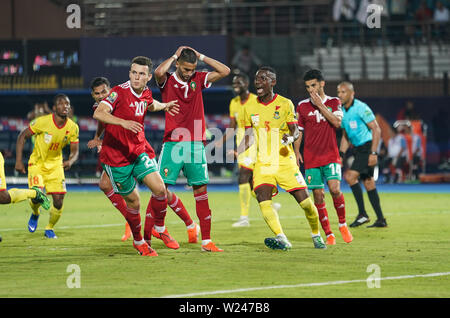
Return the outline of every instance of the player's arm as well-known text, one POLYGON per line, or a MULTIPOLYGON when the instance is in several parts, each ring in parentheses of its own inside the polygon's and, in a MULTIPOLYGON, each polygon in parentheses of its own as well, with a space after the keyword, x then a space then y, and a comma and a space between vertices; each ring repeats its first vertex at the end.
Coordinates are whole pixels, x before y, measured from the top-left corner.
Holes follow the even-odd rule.
POLYGON ((100 152, 102 143, 102 141, 100 138, 103 133, 105 128, 105 124, 99 121, 97 127, 95 135, 93 139, 88 141, 87 145, 89 149, 92 149, 96 147, 98 148, 98 152, 100 152))
POLYGON ((254 141, 253 128, 251 127, 246 127, 244 136, 242 140, 237 148, 236 152, 236 156, 246 151, 252 145, 254 141))
POLYGON ((299 129, 299 137, 294 141, 293 146, 297 161, 297 165, 300 166, 300 164, 303 164, 303 160, 302 156, 300 152, 300 147, 302 142, 303 132, 303 131, 299 129))
POLYGON ((179 108, 178 101, 176 100, 165 103, 160 102, 154 99, 152 104, 148 106, 148 110, 152 112, 160 111, 162 110, 166 112, 172 116, 174 116, 179 113, 179 108))
POLYGON ((173 63, 176 62, 181 53, 181 51, 187 46, 180 46, 175 53, 175 54, 164 61, 155 69, 154 74, 156 82, 158 86, 162 86, 165 82, 167 79, 167 73, 170 69, 173 63))
POLYGON ((377 156, 377 151, 381 136, 381 130, 376 120, 376 119, 366 124, 372 132, 372 136, 371 153, 369 156, 368 163, 369 166, 374 166, 377 164, 378 154, 377 156))
POLYGON ((75 143, 70 143, 70 152, 68 160, 65 160, 63 163, 64 170, 69 170, 78 158, 79 154, 79 143, 77 142, 73 142, 75 143))
POLYGON ((342 129, 343 134, 342 135, 341 141, 339 147, 339 152, 341 159, 342 163, 345 155, 345 154, 350 146, 350 142, 349 142, 347 134, 345 129, 342 129))
POLYGON ((296 123, 287 123, 290 133, 288 134, 284 134, 282 138, 282 144, 287 146, 293 143, 299 138, 300 134, 300 132, 296 123))
POLYGON ((30 137, 34 134, 33 133, 28 127, 23 130, 22 130, 18 136, 16 143, 16 157, 15 170, 21 173, 26 173, 26 171, 25 167, 23 163, 23 150, 27 139, 32 138, 30 137))
POLYGON ((322 102, 320 96, 316 93, 312 93, 310 94, 312 102, 316 106, 317 106, 322 115, 323 115, 328 122, 336 128, 340 128, 342 119, 342 117, 335 114, 328 109, 322 102))
POLYGON ((93 118, 97 120, 106 124, 117 125, 122 127, 135 133, 137 133, 143 130, 144 126, 137 122, 130 120, 126 120, 115 116, 111 114, 112 109, 110 105, 103 101, 102 101, 96 109, 94 113, 93 118))
POLYGON ((211 72, 208 75, 207 82, 212 83, 218 81, 223 78, 229 75, 230 71, 230 68, 224 64, 216 60, 198 52, 195 49, 191 48, 196 54, 198 59, 202 61, 213 68, 215 70, 211 72))
POLYGON ((235 130, 237 126, 237 122, 235 118, 236 117, 230 117, 230 125, 228 129, 226 129, 226 131, 224 135, 221 139, 217 140, 215 144, 215 147, 222 147, 225 142, 231 137, 235 135, 235 130))

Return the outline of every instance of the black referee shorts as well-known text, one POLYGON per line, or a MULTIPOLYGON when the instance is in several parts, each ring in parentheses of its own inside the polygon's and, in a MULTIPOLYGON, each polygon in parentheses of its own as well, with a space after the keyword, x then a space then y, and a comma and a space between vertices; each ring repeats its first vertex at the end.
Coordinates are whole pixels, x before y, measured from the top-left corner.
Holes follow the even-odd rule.
POLYGON ((360 173, 360 179, 364 180, 373 177, 374 173, 374 167, 368 166, 368 161, 371 150, 372 140, 366 143, 353 149, 354 155, 354 160, 349 170, 354 170, 360 173))

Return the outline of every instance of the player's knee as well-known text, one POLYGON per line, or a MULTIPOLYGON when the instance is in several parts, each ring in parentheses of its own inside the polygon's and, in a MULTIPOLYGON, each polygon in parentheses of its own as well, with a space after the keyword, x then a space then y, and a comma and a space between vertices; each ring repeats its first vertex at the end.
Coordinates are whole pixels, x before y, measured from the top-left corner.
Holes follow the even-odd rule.
POLYGON ((63 206, 63 201, 61 200, 53 200, 53 205, 55 209, 60 210, 63 206))
POLYGON ((11 202, 11 198, 8 192, 8 191, 4 190, 6 191, 0 191, 0 204, 9 204, 11 202))

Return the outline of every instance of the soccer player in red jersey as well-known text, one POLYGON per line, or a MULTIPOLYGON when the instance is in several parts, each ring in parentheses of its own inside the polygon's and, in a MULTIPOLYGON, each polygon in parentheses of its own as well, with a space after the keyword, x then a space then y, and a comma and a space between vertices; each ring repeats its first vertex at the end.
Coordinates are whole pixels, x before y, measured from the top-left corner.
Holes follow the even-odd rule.
MULTIPOLYGON (((141 234, 140 199, 136 184, 136 180, 146 185, 153 193, 147 208, 146 218, 159 219, 164 218, 167 207, 167 199, 165 186, 159 174, 154 152, 146 148, 146 142, 144 130, 144 120, 147 110, 154 111, 163 110, 174 116, 179 110, 176 101, 160 103, 153 99, 151 91, 146 85, 151 78, 152 62, 148 57, 139 56, 132 59, 129 75, 130 80, 113 88, 107 98, 101 101, 94 113, 93 118, 106 124, 100 157, 102 165, 110 180, 115 193, 121 194, 125 200, 127 207, 126 219, 130 226, 133 236, 133 245, 142 256, 157 256, 157 254, 143 238, 141 234)), ((178 243, 165 231, 166 235, 172 240, 175 249, 179 247, 178 243)))
MULTIPOLYGON (((175 184, 181 169, 187 179, 189 185, 193 187, 193 191, 196 204, 196 212, 199 219, 202 241, 202 251, 217 252, 223 251, 214 244, 211 239, 211 212, 208 201, 207 186, 209 179, 204 144, 206 140, 204 110, 202 90, 211 86, 211 84, 227 76, 230 70, 227 66, 216 60, 205 56, 191 48, 182 46, 177 49, 176 53, 158 66, 155 70, 155 78, 162 94, 162 101, 177 100, 180 106, 179 114, 172 116, 166 116, 163 150, 160 155, 159 164, 160 173, 167 187, 175 184), (210 72, 196 71, 198 59, 215 69, 210 72), (167 73, 174 62, 176 62, 176 70, 172 73, 167 73)), ((173 200, 173 193, 167 190, 169 202, 173 200)))
MULTIPOLYGON (((119 210, 124 217, 126 217, 127 211, 127 206, 125 201, 121 195, 114 192, 111 182, 107 174, 103 171, 100 178, 99 185, 100 188, 111 202, 115 208, 119 210)), ((102 77, 97 77, 92 80, 90 85, 91 91, 91 95, 95 101, 94 105, 92 107, 94 112, 100 102, 109 95, 111 89, 109 79, 102 77)), ((88 142, 88 148, 91 149, 97 147, 100 153, 102 143, 101 136, 103 133, 105 126, 102 122, 98 122, 97 130, 93 139, 88 142)), ((125 232, 120 240, 125 241, 131 236, 131 230, 127 221, 125 227, 125 232)))
MULTIPOLYGON (((103 171, 100 179, 99 186, 100 188, 116 208, 125 216, 127 209, 126 203, 120 194, 115 193, 108 175, 103 171)), ((190 243, 196 243, 198 239, 198 234, 199 230, 184 207, 181 201, 177 202, 168 203, 169 205, 174 212, 183 220, 188 227, 188 238, 190 243), (192 224, 195 226, 190 226, 192 224)), ((108 96, 111 90, 109 80, 103 77, 97 77, 92 80, 91 85, 91 94, 95 101, 93 108, 94 112, 98 106, 99 102, 108 96)), ((88 142, 88 146, 90 149, 97 147, 100 153, 102 143, 101 136, 103 134, 105 126, 102 122, 98 122, 98 126, 94 138, 88 142)), ((129 224, 126 222, 125 232, 121 239, 122 241, 126 241, 132 234, 129 224)), ((146 151, 150 156, 154 157, 154 150, 146 139, 146 151)), ((167 241, 168 237, 158 235, 165 243, 169 243, 171 241, 167 241)))
POLYGON ((313 191, 314 202, 318 210, 320 222, 327 237, 327 244, 332 245, 336 244, 335 236, 331 230, 324 198, 325 197, 323 180, 326 179, 339 220, 339 229, 345 242, 350 243, 353 239, 346 223, 345 212, 345 202, 343 194, 340 189, 341 171, 341 162, 336 137, 336 129, 340 127, 343 114, 341 108, 341 103, 338 98, 326 96, 324 90, 325 82, 322 73, 318 70, 313 69, 306 72, 303 79, 310 98, 299 102, 297 108, 298 124, 300 131, 300 137, 293 143, 298 161, 305 164, 305 178, 309 189, 313 191), (304 162, 300 152, 300 146, 304 134, 304 162))

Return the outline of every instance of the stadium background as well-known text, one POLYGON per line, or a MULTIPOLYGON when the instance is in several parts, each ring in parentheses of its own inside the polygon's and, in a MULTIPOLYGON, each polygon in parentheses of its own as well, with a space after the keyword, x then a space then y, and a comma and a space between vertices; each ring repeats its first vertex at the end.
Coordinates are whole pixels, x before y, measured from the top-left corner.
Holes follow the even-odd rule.
MULTIPOLYGON (((157 65, 173 54, 179 45, 188 45, 231 66, 234 72, 247 66, 238 64, 235 59, 236 54, 247 48, 257 57, 250 66, 249 74, 252 78, 258 64, 271 65, 278 71, 277 92, 292 99, 294 104, 307 97, 302 81, 302 73, 313 66, 323 71, 327 82, 325 91, 328 95, 335 96, 336 84, 344 79, 354 81, 357 97, 368 103, 378 118, 383 130, 382 137, 386 145, 395 121, 403 117, 407 102, 414 105, 416 124, 423 137, 425 149, 422 182, 449 182, 450 163, 449 116, 450 29, 448 21, 438 23, 432 19, 438 1, 430 0, 423 2, 429 7, 428 11, 420 7, 421 1, 395 1, 406 5, 400 9, 391 1, 371 1, 384 4, 381 19, 381 28, 367 28, 363 7, 368 1, 327 0, 303 1, 172 0, 168 1, 144 0, 77 1, 73 0, 3 0, 0 12, 0 148, 5 158, 5 167, 8 184, 26 183, 26 176, 18 176, 14 170, 15 156, 15 144, 18 133, 28 124, 27 115, 36 102, 46 101, 51 108, 53 96, 60 92, 67 94, 71 100, 80 129, 80 159, 67 174, 69 183, 96 183, 98 164, 96 152, 88 149, 86 143, 94 134, 97 124, 92 118, 92 100, 88 86, 94 76, 107 76, 114 86, 128 80, 129 61, 136 55, 147 55, 157 65), (80 5, 80 28, 69 28, 67 23, 74 17, 68 7, 72 4, 80 5)), ((228 104, 233 95, 230 76, 203 93, 208 127, 224 130, 228 125, 228 104)), ((146 136, 159 154, 165 120, 158 114, 149 114, 146 123, 146 136)), ((234 183, 233 165, 212 163, 210 167, 212 183, 234 183)), ((153 79, 150 84, 156 99, 161 99, 153 79)), ((27 143, 25 159, 31 151, 31 144, 27 143)), ((450 1, 441 1, 449 10, 450 1)), ((419 180, 405 179, 410 182, 419 180)))

